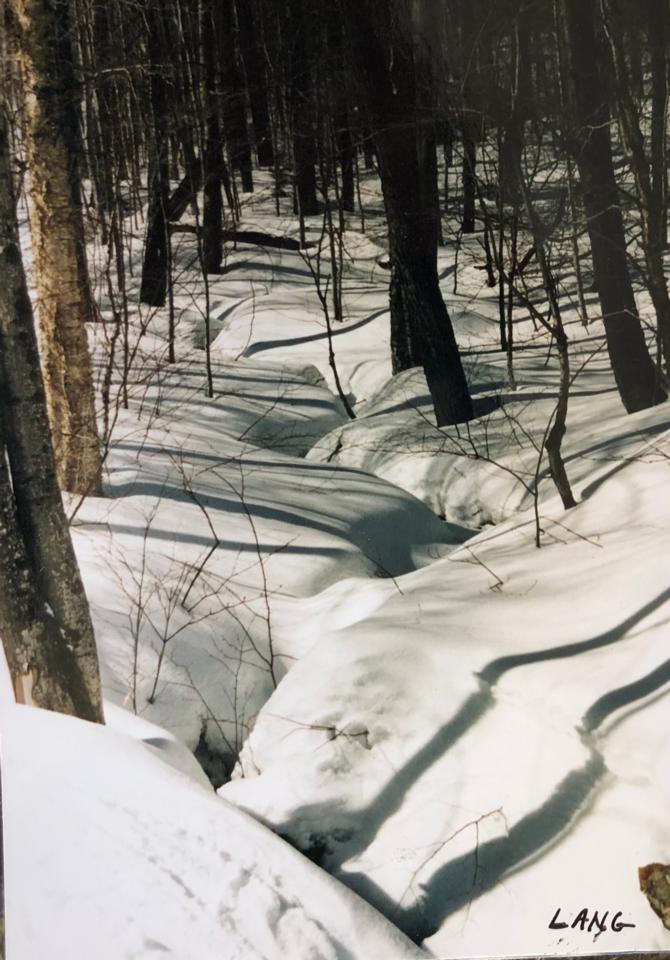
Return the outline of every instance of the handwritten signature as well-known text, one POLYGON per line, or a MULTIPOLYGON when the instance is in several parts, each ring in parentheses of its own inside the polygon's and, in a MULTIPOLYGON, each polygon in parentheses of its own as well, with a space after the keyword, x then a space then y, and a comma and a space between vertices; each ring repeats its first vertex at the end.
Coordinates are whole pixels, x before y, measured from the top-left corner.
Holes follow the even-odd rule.
POLYGON ((627 928, 634 928, 636 924, 622 921, 622 911, 613 912, 608 910, 602 912, 595 910, 591 911, 587 908, 582 908, 570 922, 569 918, 565 920, 561 919, 561 907, 556 910, 548 925, 549 929, 556 930, 570 928, 589 933, 595 932, 596 936, 608 929, 617 933, 627 928))

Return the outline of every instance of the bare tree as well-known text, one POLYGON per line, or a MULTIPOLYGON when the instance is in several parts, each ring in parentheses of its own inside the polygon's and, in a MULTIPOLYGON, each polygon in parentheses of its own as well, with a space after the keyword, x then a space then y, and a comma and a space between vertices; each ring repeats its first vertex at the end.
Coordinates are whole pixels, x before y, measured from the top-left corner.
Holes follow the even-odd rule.
POLYGON ((94 632, 58 486, 33 320, 19 244, 10 167, 6 111, 0 103, 0 395, 3 407, 0 422, 0 630, 17 700, 103 723, 102 701, 94 632))
MULTIPOLYGON (((670 299, 665 278, 663 259, 665 207, 663 201, 663 174, 657 167, 652 178, 652 167, 647 159, 639 113, 629 82, 624 43, 624 29, 623 18, 616 0, 601 0, 600 5, 604 29, 608 40, 614 73, 617 109, 620 127, 635 184, 641 220, 641 244, 647 268, 647 284, 657 317, 657 329, 666 365, 670 367, 670 299)), ((655 129, 656 141, 663 141, 666 131, 655 129)), ((652 119, 659 125, 658 113, 654 109, 652 119)), ((661 146, 660 142, 654 144, 657 154, 661 146)), ((655 155, 656 165, 663 162, 655 155)))
POLYGON ((79 167, 81 148, 76 101, 68 5, 64 0, 11 0, 24 83, 34 256, 46 391, 60 486, 73 493, 98 493, 101 483, 101 460, 96 421, 92 372, 85 325, 96 318, 89 284, 81 203, 79 167))
POLYGON ((434 117, 429 94, 433 88, 429 53, 422 37, 415 36, 409 4, 404 0, 395 4, 396 17, 389 23, 387 5, 379 0, 342 0, 351 28, 351 43, 375 127, 375 139, 388 225, 391 266, 390 302, 391 314, 391 347, 394 373, 420 364, 424 369, 439 425, 465 421, 473 417, 472 405, 451 321, 439 287, 437 268, 437 251, 439 235, 439 211, 434 117))
POLYGON ((570 142, 578 167, 592 251, 595 282, 600 300, 611 364, 622 401, 628 413, 643 409, 666 399, 646 345, 638 313, 629 272, 623 219, 613 167, 609 108, 603 73, 602 58, 596 37, 595 0, 556 0, 562 80, 572 125, 570 142))
POLYGON ((170 252, 169 247, 169 133, 171 128, 168 106, 169 91, 164 62, 167 58, 166 13, 162 5, 155 0, 145 0, 145 11, 149 65, 149 89, 151 128, 149 137, 150 155, 148 180, 149 200, 140 296, 141 302, 154 306, 165 305, 170 280, 169 273, 170 252))

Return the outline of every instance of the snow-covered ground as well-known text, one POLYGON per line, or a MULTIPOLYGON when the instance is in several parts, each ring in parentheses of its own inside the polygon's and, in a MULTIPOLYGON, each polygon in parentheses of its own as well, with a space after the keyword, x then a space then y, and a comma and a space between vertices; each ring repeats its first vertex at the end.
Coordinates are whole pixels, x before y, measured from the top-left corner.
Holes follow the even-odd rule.
MULTIPOLYGON (((358 418, 351 422, 335 392, 325 322, 308 267, 300 253, 241 246, 227 255, 225 274, 210 279, 214 398, 206 396, 202 284, 188 267, 194 238, 184 237, 176 365, 165 363, 166 315, 159 311, 137 343, 127 409, 113 409, 105 497, 69 503, 74 538, 97 629, 109 728, 5 705, 2 721, 8 956, 193 957, 456 957, 669 949, 670 937, 638 889, 637 867, 653 861, 670 862, 670 751, 667 746, 670 507, 670 405, 626 417, 608 368, 598 320, 585 329, 566 312, 574 373, 564 452, 578 507, 565 511, 537 454, 556 398, 557 364, 546 337, 518 310, 515 392, 507 384, 504 354, 497 349, 497 302, 483 281, 476 240, 461 250, 457 294, 453 293, 453 248, 443 248, 439 266, 479 415, 469 426, 436 429, 424 379, 417 369, 391 379, 383 237, 362 236, 353 218, 346 236, 345 323, 335 326, 333 341, 339 377, 358 418), (221 787, 215 796, 189 749, 221 787), (571 923, 586 907, 589 921, 552 930, 550 922, 571 923)), ((286 233, 296 224, 273 222, 257 199, 243 225, 286 233)), ((96 358, 104 377, 104 351, 100 332, 96 358)))
POLYGON ((192 756, 164 731, 108 705, 106 728, 22 707, 3 717, 3 768, 7 872, 7 956, 22 958, 150 958, 296 958, 312 960, 378 956, 418 957, 422 953, 371 908, 252 819, 217 797, 192 756))

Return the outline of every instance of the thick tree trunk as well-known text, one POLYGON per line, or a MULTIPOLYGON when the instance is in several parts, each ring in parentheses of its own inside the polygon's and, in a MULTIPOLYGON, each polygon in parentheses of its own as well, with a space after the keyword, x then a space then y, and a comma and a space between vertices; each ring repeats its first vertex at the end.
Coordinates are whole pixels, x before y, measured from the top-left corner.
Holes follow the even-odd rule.
POLYGON ((612 368, 622 401, 628 413, 644 409, 665 399, 649 354, 638 314, 628 268, 623 220, 613 166, 609 125, 610 120, 595 32, 595 0, 557 0, 559 39, 562 49, 563 84, 575 128, 572 132, 572 147, 578 167, 591 244, 595 281, 599 296, 612 368))
POLYGON ((446 120, 444 124, 443 135, 444 178, 443 195, 444 210, 446 215, 448 214, 450 195, 449 185, 450 171, 453 164, 454 144, 454 129, 450 121, 446 120))
POLYGON ((663 266, 663 219, 665 215, 662 198, 658 196, 657 181, 652 186, 652 175, 645 151, 643 138, 638 111, 629 86, 622 40, 623 23, 616 0, 600 0, 605 32, 609 42, 614 72, 619 120, 623 139, 635 183, 642 228, 641 240, 647 268, 647 284, 655 310, 659 335, 666 366, 670 370, 670 302, 663 266))
POLYGON ((217 78, 215 60, 218 50, 213 4, 210 0, 202 5, 202 56, 204 64, 204 100, 206 116, 203 164, 204 168, 204 188, 202 234, 202 252, 204 269, 208 272, 217 272, 220 268, 223 255, 223 241, 222 237, 223 221, 222 172, 224 168, 223 147, 217 103, 217 78))
POLYGON ((223 229, 222 225, 223 207, 221 172, 223 157, 218 121, 210 115, 207 125, 207 137, 204 152, 204 165, 205 169, 202 238, 203 261, 205 271, 211 273, 219 271, 223 256, 223 229))
POLYGON ((291 39, 290 73, 289 84, 290 115, 293 149, 294 176, 297 210, 303 217, 317 214, 319 210, 317 195, 316 166, 318 157, 316 134, 313 85, 310 68, 306 33, 308 27, 302 0, 288 0, 289 35, 291 39))
POLYGON ((50 650, 51 643, 33 580, 32 574, 23 539, 18 528, 16 509, 6 457, 6 448, 4 442, 4 430, 0 430, 0 632, 17 702, 32 702, 37 670, 34 664, 34 650, 50 650))
POLYGON ((103 721, 101 694, 94 634, 58 486, 31 307, 19 247, 10 170, 7 128, 4 106, 0 105, 0 580, 0 630, 18 700, 96 721, 103 721))
MULTIPOLYGON (((147 216, 147 226, 140 291, 140 301, 151 306, 163 306, 166 302, 169 279, 169 248, 168 221, 166 211, 168 200, 168 171, 167 156, 154 156, 149 167, 149 202, 147 216)), ((158 150, 162 154, 165 144, 158 150)))
POLYGON ((434 406, 438 426, 472 419, 472 405, 451 322, 440 291, 437 269, 437 253, 439 234, 439 212, 434 115, 430 104, 418 102, 417 59, 420 55, 400 33, 392 37, 391 69, 386 48, 380 40, 380 26, 385 20, 382 0, 351 0, 347 5, 359 69, 366 85, 372 119, 376 133, 376 148, 389 230, 389 245, 392 275, 390 284, 391 344, 394 372, 416 365, 423 365, 434 406))
POLYGON ((477 143, 481 137, 482 117, 477 108, 481 101, 480 92, 479 62, 481 31, 481 24, 477 15, 482 12, 474 0, 460 0, 454 7, 454 27, 459 31, 462 59, 456 63, 456 70, 460 73, 461 95, 461 116, 460 121, 463 150, 462 179, 463 207, 462 211, 461 230, 462 234, 472 234, 476 227, 477 183, 477 143))
POLYGON ((342 185, 340 199, 343 211, 355 212, 355 146, 352 131, 346 109, 340 112, 337 134, 337 143, 342 185))
POLYGON ((99 493, 101 484, 101 460, 96 421, 92 370, 85 324, 96 319, 87 270, 78 163, 81 147, 74 95, 74 80, 67 5, 43 0, 12 0, 19 31, 20 51, 26 86, 27 144, 32 210, 31 222, 44 369, 50 422, 52 427, 60 486, 72 493, 99 493))
POLYGON ((651 163, 653 180, 654 204, 659 211, 661 223, 661 243, 664 248, 667 244, 668 184, 667 161, 667 117, 669 93, 668 76, 669 67, 667 46, 668 42, 668 18, 670 14, 667 0, 646 0, 647 12, 648 40, 651 57, 652 97, 651 140, 651 163))
POLYGON ((224 129, 229 147, 231 167, 239 172, 243 191, 248 193, 254 190, 251 150, 247 126, 244 78, 237 59, 235 20, 235 9, 233 0, 216 0, 220 8, 220 14, 224 19, 226 26, 221 32, 219 38, 221 45, 221 69, 223 80, 223 107, 224 129))
MULTIPOLYGON (((319 117, 323 122, 325 113, 332 121, 332 143, 330 149, 337 157, 340 174, 341 189, 336 189, 336 198, 341 209, 347 212, 354 212, 356 195, 355 175, 356 167, 356 146, 351 105, 350 67, 345 50, 345 32, 338 8, 334 5, 326 15, 323 32, 330 56, 327 85, 328 93, 324 92, 322 63, 317 63, 315 83, 319 117)), ((329 151, 326 146, 320 153, 329 151)), ((323 155, 320 166, 324 167, 323 155)), ((330 170, 330 162, 326 164, 330 170)))
POLYGON ((264 65, 260 38, 261 26, 255 18, 251 3, 247 0, 236 0, 236 7, 239 31, 240 48, 246 79, 246 83, 254 130, 256 151, 259 167, 273 167, 274 157, 270 117, 267 79, 264 65))
POLYGON ((169 253, 168 214, 169 188, 169 133, 167 81, 163 64, 166 46, 163 13, 159 0, 147 0, 145 9, 150 73, 151 133, 148 185, 149 197, 146 234, 140 292, 140 301, 152 306, 163 306, 166 301, 169 278, 169 253))
POLYGON ((530 69, 531 61, 529 19, 528 14, 520 14, 512 26, 510 52, 510 96, 507 115, 499 153, 499 188, 502 192, 505 203, 518 207, 521 202, 517 173, 522 166, 525 126, 525 121, 530 112, 530 69))

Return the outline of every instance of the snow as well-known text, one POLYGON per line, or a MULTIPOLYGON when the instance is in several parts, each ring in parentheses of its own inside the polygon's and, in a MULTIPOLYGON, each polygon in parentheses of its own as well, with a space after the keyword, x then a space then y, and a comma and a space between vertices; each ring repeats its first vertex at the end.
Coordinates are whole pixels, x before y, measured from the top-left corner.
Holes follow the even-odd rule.
MULTIPOLYGON (((555 402, 556 367, 544 367, 548 344, 525 321, 516 334, 526 342, 515 363, 520 389, 513 394, 505 384, 504 358, 490 349, 496 333, 496 301, 472 290, 448 299, 482 416, 466 427, 438 431, 432 424, 426 386, 419 370, 388 379, 388 361, 375 346, 381 316, 362 328, 352 314, 352 335, 342 334, 335 347, 341 377, 359 401, 357 421, 344 423, 316 444, 307 459, 367 470, 409 491, 451 521, 485 530, 459 549, 392 584, 347 583, 348 620, 341 623, 321 611, 341 608, 341 594, 332 587, 321 595, 316 642, 266 703, 240 757, 236 778, 219 792, 276 827, 438 956, 591 952, 667 948, 668 938, 637 889, 637 866, 667 857, 668 762, 662 697, 670 680, 663 626, 668 610, 666 555, 670 517, 661 502, 667 481, 669 424, 663 407, 627 418, 614 391, 598 326, 570 328, 574 370, 584 363, 572 390, 565 456, 580 506, 566 514, 543 468, 538 479, 543 547, 536 549, 532 496, 539 444, 555 402), (548 930, 548 923, 559 905, 571 921, 583 906, 636 925, 619 931, 548 930), (357 373, 367 364, 367 381, 378 385, 372 396, 351 389, 357 373), (664 757, 662 770, 649 757, 664 757)), ((326 373, 323 339, 290 346, 326 373)), ((259 330, 252 355, 281 356, 288 343, 274 344, 259 330)), ((218 335, 220 349, 246 334, 240 315, 235 326, 218 335)))
POLYGON ((108 706, 106 728, 22 706, 4 712, 2 746, 7 875, 6 892, 7 956, 22 958, 52 957, 145 958, 159 956, 198 960, 221 957, 268 960, 289 955, 300 960, 332 960, 384 955, 410 959, 423 954, 372 909, 258 823, 216 796, 189 752, 152 725, 108 706))
MULTIPOLYGON (((325 320, 301 254, 241 245, 227 254, 225 274, 210 279, 214 397, 206 396, 201 283, 188 267, 193 237, 182 239, 176 364, 165 363, 166 311, 135 316, 129 407, 113 404, 104 497, 67 502, 100 650, 108 725, 105 729, 23 707, 3 708, 3 799, 7 829, 7 907, 9 956, 151 956, 154 951, 181 957, 441 957, 559 955, 669 949, 670 937, 638 889, 637 867, 669 858, 670 761, 667 720, 670 664, 667 658, 670 428, 667 405, 626 417, 613 385, 598 319, 585 328, 565 309, 574 373, 563 454, 578 506, 566 512, 537 453, 556 399, 557 365, 544 333, 517 311, 516 392, 509 387, 497 338, 497 299, 483 284, 476 238, 464 243, 455 295, 452 246, 439 254, 443 289, 463 352, 478 416, 471 424, 437 430, 420 370, 391 377, 383 235, 373 217, 367 237, 351 222, 346 236, 345 323, 335 327, 333 342, 340 379, 358 418, 350 422, 333 384, 325 320), (549 928, 558 908, 570 924, 583 908, 608 914, 607 929, 549 928), (192 754, 193 750, 222 785, 216 796, 192 754)), ((295 235, 296 224, 270 218, 261 189, 240 226, 295 235)), ((103 335, 97 330, 95 357, 104 376, 103 335)))
MULTIPOLYGON (((636 891, 636 866, 667 856, 668 762, 666 743, 667 685, 670 680, 664 624, 667 619, 667 566, 647 558, 667 549, 669 536, 645 525, 629 527, 626 536, 606 530, 606 515, 586 501, 572 513, 566 541, 535 551, 530 532, 514 526, 470 540, 468 548, 401 580, 403 594, 391 595, 373 617, 331 633, 296 666, 265 707, 247 746, 254 765, 220 792, 291 834, 304 847, 326 847, 320 861, 414 934, 441 923, 441 930, 426 943, 439 956, 538 953, 666 947, 667 936, 636 891), (576 911, 588 903, 600 910, 623 910, 636 929, 601 935, 597 941, 579 934, 553 936, 546 927, 557 905, 576 911), (485 568, 471 562, 474 555, 504 581, 497 591, 485 568), (343 732, 332 740, 319 726, 327 723, 343 732)), ((649 501, 658 502, 658 489, 650 486, 649 501)), ((621 497, 629 484, 616 479, 621 497)))
POLYGON ((359 470, 307 462, 295 452, 308 446, 317 431, 325 432, 342 421, 333 398, 311 370, 310 380, 286 367, 259 367, 254 361, 214 362, 215 399, 204 399, 202 357, 189 356, 148 386, 141 382, 141 394, 119 415, 106 463, 108 480, 105 498, 89 498, 79 506, 73 529, 102 652, 107 694, 118 703, 130 703, 149 719, 167 726, 194 748, 206 722, 209 741, 234 756, 258 710, 291 661, 301 653, 290 633, 274 631, 275 608, 302 596, 311 596, 343 577, 398 577, 463 538, 460 528, 443 524, 425 506, 405 492, 359 470))

